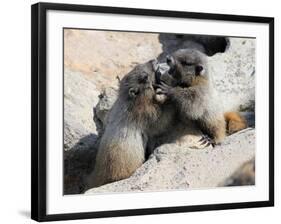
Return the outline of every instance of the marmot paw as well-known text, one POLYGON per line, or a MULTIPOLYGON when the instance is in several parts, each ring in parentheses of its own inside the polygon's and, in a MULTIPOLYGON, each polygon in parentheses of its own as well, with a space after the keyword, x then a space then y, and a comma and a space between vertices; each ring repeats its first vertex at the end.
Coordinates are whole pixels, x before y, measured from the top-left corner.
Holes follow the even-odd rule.
POLYGON ((212 140, 209 136, 205 135, 203 135, 201 139, 199 141, 200 144, 205 146, 206 147, 210 146, 211 145, 214 147, 216 145, 214 141, 215 140, 212 140))

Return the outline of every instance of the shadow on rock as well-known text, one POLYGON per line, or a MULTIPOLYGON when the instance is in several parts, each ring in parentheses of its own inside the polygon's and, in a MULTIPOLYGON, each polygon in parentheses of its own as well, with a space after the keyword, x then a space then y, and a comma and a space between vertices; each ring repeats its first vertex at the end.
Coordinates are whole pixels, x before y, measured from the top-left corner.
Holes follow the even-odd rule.
POLYGON ((97 140, 97 136, 93 134, 90 134, 80 139, 70 150, 64 152, 64 194, 78 194, 82 193, 85 189, 86 184, 85 180, 87 176, 93 169, 95 164, 95 160, 98 147, 97 140))
POLYGON ((179 49, 188 48, 193 48, 198 50, 208 55, 208 56, 212 56, 217 53, 221 53, 225 52, 228 48, 230 43, 228 38, 226 37, 213 36, 195 35, 172 34, 160 34, 159 37, 159 41, 162 45, 163 54, 162 52, 158 57, 158 61, 163 61, 166 56, 166 55, 170 54, 179 49))

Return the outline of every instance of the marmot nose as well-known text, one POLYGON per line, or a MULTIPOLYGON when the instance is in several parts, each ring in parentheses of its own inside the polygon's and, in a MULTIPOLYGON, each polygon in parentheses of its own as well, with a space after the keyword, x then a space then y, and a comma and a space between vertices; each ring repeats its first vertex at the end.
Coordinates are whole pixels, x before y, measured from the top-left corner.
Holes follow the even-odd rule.
POLYGON ((166 59, 167 64, 171 63, 172 62, 172 58, 169 54, 168 56, 167 54, 166 59))

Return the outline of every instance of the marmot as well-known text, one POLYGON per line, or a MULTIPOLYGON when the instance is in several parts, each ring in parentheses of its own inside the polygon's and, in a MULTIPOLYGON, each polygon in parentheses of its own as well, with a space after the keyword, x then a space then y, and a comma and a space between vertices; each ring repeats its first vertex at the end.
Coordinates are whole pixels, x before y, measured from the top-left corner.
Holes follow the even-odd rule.
POLYGON ((201 131, 195 127, 195 123, 192 121, 187 125, 183 125, 182 122, 177 120, 174 106, 166 102, 166 96, 161 93, 158 94, 154 87, 156 80, 155 74, 158 65, 156 59, 146 63, 138 65, 121 80, 120 79, 118 96, 107 116, 107 120, 105 128, 99 144, 96 160, 95 168, 88 178, 88 188, 97 187, 112 182, 130 177, 144 162, 147 157, 153 152, 154 148, 162 144, 167 143, 184 144, 190 147, 199 148, 203 148, 209 143, 199 142, 202 136, 201 131))
POLYGON ((252 158, 252 159, 246 162, 241 166, 229 177, 221 183, 220 182, 219 186, 240 186, 251 185, 255 185, 255 158, 252 158))
POLYGON ((218 144, 223 140, 226 134, 226 127, 228 128, 228 132, 231 133, 241 130, 247 126, 246 122, 237 112, 224 113, 221 103, 218 99, 210 77, 208 73, 207 56, 195 49, 182 49, 175 52, 170 56, 167 56, 167 63, 170 67, 168 72, 164 73, 161 77, 161 84, 157 86, 160 87, 162 93, 168 97, 168 100, 174 103, 182 120, 190 119, 196 121, 199 125, 203 132, 212 138, 212 144, 218 144))
POLYGON ((112 182, 127 178, 133 174, 137 168, 141 166, 145 160, 145 156, 148 139, 159 133, 163 130, 171 123, 172 113, 167 113, 167 117, 161 119, 161 96, 157 97, 153 85, 155 82, 155 73, 157 62, 154 60, 143 64, 138 65, 120 80, 118 96, 116 101, 107 115, 107 124, 100 142, 97 154, 95 167, 88 179, 88 183, 89 187, 95 187, 112 182), (158 121, 163 119, 163 123, 158 121))

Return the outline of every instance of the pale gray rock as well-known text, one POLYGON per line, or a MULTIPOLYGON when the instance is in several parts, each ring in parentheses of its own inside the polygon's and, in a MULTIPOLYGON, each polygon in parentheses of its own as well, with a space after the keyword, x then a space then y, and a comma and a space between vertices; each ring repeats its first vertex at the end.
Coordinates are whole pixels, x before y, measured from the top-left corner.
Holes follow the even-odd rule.
POLYGON ((93 136, 86 140, 84 145, 91 145, 95 140, 95 134, 97 134, 95 125, 92 121, 93 114, 92 113, 92 107, 98 103, 98 98, 99 92, 94 84, 90 81, 85 78, 82 74, 78 72, 74 72, 66 69, 64 73, 64 150, 66 151, 70 149, 75 146, 79 146, 78 142, 83 138, 89 135, 93 136))
POLYGON ((90 30, 68 29, 64 29, 64 62, 65 66, 73 71, 78 71, 95 83, 100 91, 102 86, 112 86, 116 84, 116 76, 120 76, 120 79, 137 65, 137 64, 142 63, 157 57, 162 51, 162 46, 158 39, 159 35, 155 33, 125 32, 90 30))
POLYGON ((229 38, 230 44, 228 48, 225 53, 218 53, 211 57, 209 57, 209 71, 213 79, 214 85, 218 92, 225 109, 230 110, 237 109, 241 111, 254 111, 255 105, 255 39, 235 38, 229 38))
POLYGON ((93 168, 96 152, 96 148, 97 133, 95 125, 91 118, 93 117, 92 110, 93 105, 97 104, 98 100, 99 91, 97 91, 94 83, 86 79, 86 77, 79 72, 74 72, 70 70, 66 69, 64 73, 64 194, 68 194, 81 193, 84 189, 84 178, 93 168))
POLYGON ((253 158, 255 153, 255 130, 251 128, 248 128, 230 136, 228 136, 222 144, 211 149, 194 150, 186 148, 176 147, 172 144, 166 144, 161 146, 155 150, 146 163, 143 164, 130 178, 109 184, 96 188, 89 189, 85 194, 92 194, 104 192, 127 192, 150 191, 172 190, 179 189, 211 188, 221 186, 221 183, 225 182, 233 173, 236 170, 246 162, 253 158))
POLYGON ((99 135, 102 135, 103 131, 104 125, 106 122, 106 116, 109 110, 110 110, 117 98, 118 93, 116 88, 108 87, 110 88, 104 88, 99 96, 99 101, 95 107, 94 106, 93 111, 94 117, 93 117, 96 127, 96 129, 99 135))

